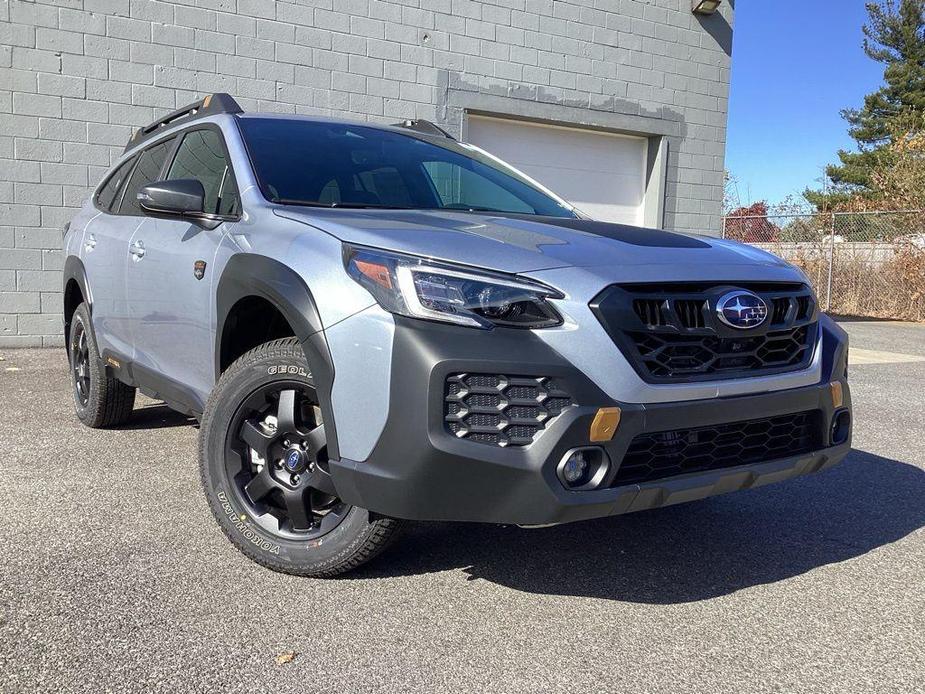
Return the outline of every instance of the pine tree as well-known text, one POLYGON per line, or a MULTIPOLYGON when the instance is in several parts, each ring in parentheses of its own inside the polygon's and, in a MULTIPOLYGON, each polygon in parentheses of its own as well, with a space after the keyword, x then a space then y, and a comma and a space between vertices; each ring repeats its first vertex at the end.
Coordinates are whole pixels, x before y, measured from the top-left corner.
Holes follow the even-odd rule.
POLYGON ((925 112, 925 0, 883 0, 879 3, 867 3, 868 21, 863 28, 864 38, 863 48, 868 57, 885 65, 883 86, 875 92, 865 96, 863 108, 842 110, 841 116, 849 123, 849 134, 858 144, 857 152, 839 151, 838 156, 841 163, 827 167, 826 173, 833 186, 827 191, 806 190, 804 197, 820 209, 827 209, 845 202, 856 195, 875 195, 871 174, 874 168, 888 166, 895 120, 910 112, 925 112))

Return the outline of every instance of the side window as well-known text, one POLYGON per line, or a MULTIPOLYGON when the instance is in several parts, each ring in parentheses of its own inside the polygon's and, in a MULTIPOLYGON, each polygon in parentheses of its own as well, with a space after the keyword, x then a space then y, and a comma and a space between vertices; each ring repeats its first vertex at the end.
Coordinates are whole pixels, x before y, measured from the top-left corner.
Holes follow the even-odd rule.
POLYGON ((335 178, 326 183, 318 195, 318 202, 326 204, 330 204, 340 202, 341 200, 339 184, 335 178))
POLYGON ((534 214, 536 211, 524 201, 487 178, 473 171, 449 162, 432 161, 423 163, 423 168, 430 179, 440 199, 441 205, 446 208, 465 208, 469 206, 500 211, 534 214))
POLYGON ((174 138, 170 138, 147 149, 138 157, 138 163, 133 171, 129 180, 124 189, 119 210, 121 214, 140 216, 143 214, 137 200, 137 193, 141 187, 157 180, 174 138))
POLYGON ((239 211, 239 202, 237 188, 232 170, 225 154, 220 134, 213 129, 193 130, 183 137, 167 175, 167 180, 186 179, 196 179, 202 183, 205 193, 204 211, 208 213, 227 215, 236 215, 239 211))
POLYGON ((99 209, 106 211, 110 211, 112 205, 135 161, 134 157, 119 166, 102 187, 97 194, 96 202, 99 209))

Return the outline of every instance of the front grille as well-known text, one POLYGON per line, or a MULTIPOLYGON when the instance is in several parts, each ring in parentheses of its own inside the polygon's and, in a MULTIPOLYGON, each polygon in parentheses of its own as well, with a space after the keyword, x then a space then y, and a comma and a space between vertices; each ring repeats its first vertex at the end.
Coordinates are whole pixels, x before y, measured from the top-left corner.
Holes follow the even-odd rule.
POLYGON ((574 404, 571 396, 552 379, 545 377, 517 376, 457 373, 447 377, 444 404, 444 417, 448 430, 459 438, 495 446, 524 446, 532 443, 551 421, 561 414, 564 409, 574 404))
POLYGON ((803 364, 812 346, 807 339, 809 331, 808 325, 754 337, 732 338, 678 334, 665 334, 638 332, 628 333, 647 372, 657 378, 675 379, 690 375, 714 374, 721 378, 726 372, 758 371, 791 367, 803 364))
POLYGON ((752 463, 765 462, 810 452, 821 447, 822 439, 821 414, 818 410, 799 413, 716 425, 712 426, 642 434, 633 439, 618 470, 612 486, 640 483, 690 473, 731 467, 752 463))
POLYGON ((811 291, 806 285, 791 283, 747 283, 734 285, 709 283, 647 284, 612 286, 593 301, 591 307, 614 341, 643 379, 652 384, 749 377, 798 370, 806 367, 812 359, 817 333, 818 311, 811 291), (767 305, 769 318, 758 327, 747 329, 736 329, 722 323, 715 310, 719 298, 733 289, 747 289, 762 297, 767 305))

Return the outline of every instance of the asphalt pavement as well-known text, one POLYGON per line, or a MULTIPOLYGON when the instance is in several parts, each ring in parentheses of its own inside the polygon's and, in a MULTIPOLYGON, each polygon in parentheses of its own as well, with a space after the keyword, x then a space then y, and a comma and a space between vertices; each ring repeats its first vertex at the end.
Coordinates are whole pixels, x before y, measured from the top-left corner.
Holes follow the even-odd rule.
POLYGON ((206 507, 198 481, 195 423, 145 399, 128 426, 103 432, 84 429, 73 415, 63 350, 0 350, 0 473, 5 520, 0 523, 0 692, 117 692, 481 692, 596 691, 669 692, 925 692, 925 325, 859 322, 844 324, 853 337, 850 379, 856 410, 855 450, 844 464, 815 476, 662 510, 546 529, 450 524, 416 524, 401 543, 364 570, 332 581, 278 575, 249 562, 224 539, 206 507))

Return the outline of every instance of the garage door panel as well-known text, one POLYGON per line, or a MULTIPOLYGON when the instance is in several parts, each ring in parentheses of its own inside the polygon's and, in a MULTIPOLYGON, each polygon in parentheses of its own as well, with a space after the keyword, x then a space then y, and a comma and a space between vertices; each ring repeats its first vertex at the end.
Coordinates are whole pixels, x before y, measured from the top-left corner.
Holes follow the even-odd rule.
POLYGON ((606 171, 637 170, 644 140, 596 132, 583 132, 571 129, 486 119, 472 119, 469 130, 469 140, 481 146, 478 140, 504 147, 504 140, 515 140, 522 146, 536 149, 530 152, 530 160, 538 164, 554 165, 565 160, 580 160, 590 168, 606 171))
POLYGON ((534 178, 559 194, 577 205, 578 201, 598 204, 602 201, 623 206, 635 207, 638 203, 638 197, 635 193, 636 177, 629 175, 597 176, 593 174, 603 172, 589 172, 571 168, 559 167, 544 167, 536 169, 536 175, 530 174, 534 178), (555 182, 559 182, 558 186, 554 188, 555 182))
POLYGON ((647 141, 643 138, 616 135, 602 132, 536 124, 519 121, 477 117, 470 117, 468 135, 469 141, 504 160, 571 202, 580 209, 598 219, 633 224, 642 224, 645 188, 644 174, 646 163, 647 141))

